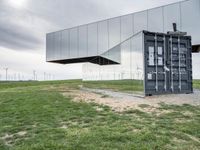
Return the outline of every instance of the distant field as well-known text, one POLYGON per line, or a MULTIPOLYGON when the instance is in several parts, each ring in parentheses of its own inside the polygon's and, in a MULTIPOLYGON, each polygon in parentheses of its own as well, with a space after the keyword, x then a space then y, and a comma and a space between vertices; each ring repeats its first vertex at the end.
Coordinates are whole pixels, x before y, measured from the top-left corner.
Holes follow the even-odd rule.
MULTIPOLYGON (((97 88, 107 88, 116 90, 127 91, 134 89, 141 90, 141 87, 132 87, 134 81, 115 81, 93 82, 83 82, 80 80, 72 80, 70 81, 26 82, 8 82, 0 83, 0 150, 45 150, 88 149, 92 150, 99 149, 144 149, 153 150, 158 149, 191 150, 200 149, 200 106, 194 106, 186 105, 180 106, 161 104, 159 108, 154 111, 145 112, 138 109, 133 109, 118 113, 112 111, 109 107, 99 105, 92 103, 88 104, 83 102, 72 102, 73 97, 64 97, 60 91, 70 92, 70 90, 78 90, 80 85, 97 88)), ((200 88, 200 81, 194 81, 194 88, 200 88)), ((148 109, 149 105, 140 105, 140 109, 148 109)))
MULTIPOLYGON (((42 85, 40 86, 50 85, 71 84, 71 86, 77 87, 78 89, 78 85, 82 85, 85 87, 91 88, 106 89, 111 89, 117 91, 127 91, 125 92, 134 91, 143 91, 143 81, 133 80, 129 80, 103 81, 91 81, 73 80, 65 80, 61 81, 44 81, 38 82, 40 81, 16 82, 0 82, 0 89, 11 88, 20 87, 37 86, 42 85)), ((194 88, 199 89, 200 89, 200 80, 194 80, 193 83, 194 88)))

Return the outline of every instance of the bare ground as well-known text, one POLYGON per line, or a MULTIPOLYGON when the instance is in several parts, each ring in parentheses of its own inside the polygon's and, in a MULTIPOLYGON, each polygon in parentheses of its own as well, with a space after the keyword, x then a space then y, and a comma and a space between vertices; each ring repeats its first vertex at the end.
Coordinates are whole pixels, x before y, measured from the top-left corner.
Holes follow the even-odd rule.
POLYGON ((156 96, 146 97, 140 97, 133 95, 125 93, 117 92, 115 92, 108 90, 80 89, 82 90, 69 90, 65 92, 62 92, 64 96, 71 97, 73 97, 73 100, 77 102, 83 101, 89 103, 93 102, 101 105, 105 105, 110 107, 115 111, 119 112, 131 109, 141 109, 141 107, 139 106, 145 105, 150 107, 145 107, 141 110, 144 110, 148 112, 155 112, 160 103, 164 103, 174 105, 181 105, 185 104, 196 105, 200 105, 200 92, 199 90, 195 90, 193 94, 177 94, 156 96))

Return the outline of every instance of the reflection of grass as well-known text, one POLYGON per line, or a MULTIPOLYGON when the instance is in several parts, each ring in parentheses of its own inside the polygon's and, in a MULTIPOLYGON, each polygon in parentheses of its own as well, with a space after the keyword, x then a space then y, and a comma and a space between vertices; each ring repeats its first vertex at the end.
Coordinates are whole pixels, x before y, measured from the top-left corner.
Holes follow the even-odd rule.
POLYGON ((118 80, 114 81, 89 81, 83 82, 83 85, 86 87, 91 88, 108 89, 112 89, 116 91, 143 91, 143 81, 135 80, 118 80))
POLYGON ((193 80, 193 84, 194 88, 199 89, 200 89, 200 80, 193 80))
POLYGON ((88 149, 94 150, 95 149, 165 149, 200 149, 200 107, 187 105, 179 106, 162 104, 158 110, 160 114, 142 111, 142 108, 146 109, 148 105, 141 105, 141 110, 130 109, 122 113, 112 112, 109 107, 95 104, 94 103, 88 104, 82 102, 78 103, 71 101, 72 98, 65 98, 60 94, 60 90, 67 89, 76 88, 82 82, 78 81, 71 82, 67 81, 58 83, 52 82, 45 83, 45 89, 42 82, 33 83, 26 83, 26 86, 20 83, 12 86, 5 85, 5 89, 1 84, 0 97, 0 149, 5 150, 43 150, 88 149), (25 133, 22 135, 18 134, 20 133, 25 133))

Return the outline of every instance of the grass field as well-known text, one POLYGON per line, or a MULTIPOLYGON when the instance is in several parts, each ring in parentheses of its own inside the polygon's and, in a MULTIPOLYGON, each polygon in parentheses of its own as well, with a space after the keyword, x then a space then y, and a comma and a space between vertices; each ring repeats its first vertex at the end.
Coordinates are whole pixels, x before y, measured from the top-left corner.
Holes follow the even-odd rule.
MULTIPOLYGON (((96 85, 101 88, 110 88, 115 90, 130 91, 133 87, 130 86, 127 81, 121 81, 100 82, 86 82, 83 84, 81 80, 74 80, 70 81, 35 82, 8 82, 0 83, 0 150, 56 150, 89 149, 93 150, 98 149, 142 149, 146 150, 165 149, 196 150, 200 149, 200 106, 194 106, 186 105, 180 106, 161 104, 157 112, 146 112, 135 109, 119 113, 111 111, 109 107, 97 105, 93 103, 73 102, 72 98, 63 96, 60 92, 60 87, 64 87, 72 89, 78 89, 80 84, 82 84, 87 87, 93 87, 96 85), (95 108, 101 108, 100 111, 95 108)), ((200 88, 200 81, 195 81, 194 88, 200 88)), ((150 107, 147 105, 139 105, 144 109, 150 107)))

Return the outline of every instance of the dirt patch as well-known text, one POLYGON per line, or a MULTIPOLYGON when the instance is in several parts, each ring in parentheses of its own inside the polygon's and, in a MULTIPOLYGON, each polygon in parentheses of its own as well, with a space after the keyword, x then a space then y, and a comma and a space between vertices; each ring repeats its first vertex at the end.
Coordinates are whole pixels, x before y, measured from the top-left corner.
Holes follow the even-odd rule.
MULTIPOLYGON (((110 107, 114 111, 120 112, 131 109, 138 109, 147 112, 151 113, 153 112, 157 114, 158 115, 160 115, 164 113, 169 113, 169 111, 164 112, 157 109, 160 105, 160 103, 164 103, 174 105, 181 105, 185 104, 196 105, 200 105, 200 91, 197 91, 193 94, 187 94, 167 95, 158 96, 146 97, 136 97, 127 93, 113 92, 115 91, 98 90, 94 91, 94 90, 89 91, 87 90, 83 90, 79 89, 81 90, 71 90, 67 92, 62 92, 64 96, 73 98, 73 101, 77 102, 81 102, 82 101, 88 103, 96 103, 100 105, 105 105, 110 107)), ((98 107, 96 110, 101 111, 98 107)), ((63 91, 65 91, 64 88, 63 91)))
POLYGON ((184 133, 184 135, 186 135, 188 137, 192 140, 200 144, 200 139, 194 136, 184 133))
POLYGON ((69 128, 65 125, 63 125, 59 128, 64 129, 66 129, 69 128))
POLYGON ((21 131, 13 134, 8 134, 7 132, 4 136, 0 137, 0 139, 4 141, 5 145, 10 146, 12 146, 12 144, 16 139, 16 137, 23 137, 28 133, 25 131, 21 131))
POLYGON ((184 144, 188 142, 182 139, 178 139, 177 137, 175 137, 171 140, 175 143, 184 144))
POLYGON ((14 135, 10 134, 5 134, 4 136, 0 138, 0 139, 4 140, 7 140, 13 138, 14 135))
POLYGON ((24 136, 28 133, 25 131, 21 131, 17 133, 16 134, 20 136, 24 136))
MULTIPOLYGON (((111 107, 112 109, 112 110, 121 112, 122 111, 128 108, 130 109, 131 108, 137 107, 137 103, 134 102, 129 100, 124 100, 118 99, 111 97, 102 97, 102 95, 100 94, 94 93, 92 92, 75 90, 75 91, 68 93, 63 93, 63 95, 69 97, 67 96, 74 97, 73 101, 77 102, 81 102, 82 101, 88 103, 96 103, 101 105, 105 105, 111 107)), ((96 108, 97 111, 102 111, 102 109, 96 108)))
POLYGON ((12 140, 13 142, 14 135, 12 134, 7 134, 7 133, 2 137, 0 139, 2 139, 4 141, 5 145, 10 146, 11 146, 12 140))

